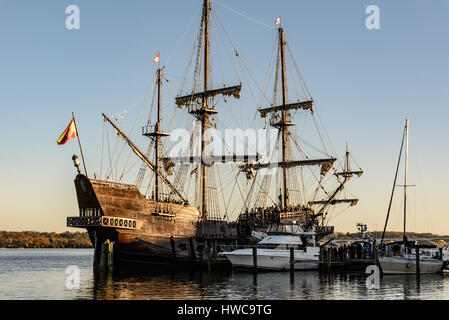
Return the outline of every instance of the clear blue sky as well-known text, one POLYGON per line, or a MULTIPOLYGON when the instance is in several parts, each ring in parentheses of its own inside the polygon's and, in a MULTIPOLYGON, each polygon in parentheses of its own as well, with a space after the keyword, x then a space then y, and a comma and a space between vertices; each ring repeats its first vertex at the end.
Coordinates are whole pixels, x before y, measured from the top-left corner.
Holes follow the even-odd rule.
MULTIPOLYGON (((356 222, 363 221, 372 229, 380 229, 383 225, 405 116, 410 118, 410 182, 418 185, 412 193, 417 195, 415 210, 411 209, 409 229, 449 234, 447 193, 449 176, 447 166, 449 155, 449 2, 445 0, 424 1, 412 0, 292 1, 238 0, 221 0, 225 5, 270 25, 280 15, 297 62, 318 106, 334 145, 342 149, 348 139, 355 158, 367 173, 350 188, 360 199, 359 205, 332 220, 339 231, 354 231, 356 222), (372 3, 380 8, 380 30, 365 29, 365 8, 372 3)), ((171 53, 194 14, 201 5, 201 0, 157 1, 112 1, 0 0, 0 164, 0 230, 66 231, 65 216, 77 215, 77 206, 73 181, 75 174, 70 158, 78 151, 75 142, 59 148, 56 140, 75 112, 89 167, 95 164, 101 137, 101 112, 113 113, 121 111, 145 94, 156 70, 151 62, 157 52, 161 52, 161 62, 171 53), (81 12, 81 29, 69 31, 65 27, 65 7, 78 4, 81 12)), ((274 31, 240 17, 216 5, 216 9, 236 46, 253 65, 265 68, 273 43, 274 31)), ((188 34, 167 67, 167 73, 182 76, 199 22, 195 21, 192 33, 188 34)), ((401 230, 401 219, 399 214, 390 229, 401 230)), ((252 108, 243 115, 249 119, 255 114, 252 108)))

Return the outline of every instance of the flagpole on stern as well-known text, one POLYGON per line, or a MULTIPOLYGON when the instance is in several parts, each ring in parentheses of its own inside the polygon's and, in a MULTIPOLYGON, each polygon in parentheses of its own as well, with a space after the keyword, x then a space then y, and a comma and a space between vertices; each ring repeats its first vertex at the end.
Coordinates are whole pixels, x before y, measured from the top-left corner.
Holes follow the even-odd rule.
POLYGON ((81 144, 79 134, 77 127, 76 122, 73 111, 72 114, 72 118, 74 122, 76 130, 78 140, 80 151, 82 157, 83 165, 85 172, 86 177, 88 177, 84 155, 83 153, 81 144))

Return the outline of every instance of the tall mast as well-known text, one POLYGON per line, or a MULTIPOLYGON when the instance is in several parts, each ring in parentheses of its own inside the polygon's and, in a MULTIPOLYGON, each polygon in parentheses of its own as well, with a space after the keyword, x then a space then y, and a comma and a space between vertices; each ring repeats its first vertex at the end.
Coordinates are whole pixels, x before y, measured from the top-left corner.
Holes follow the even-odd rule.
POLYGON ((406 209, 407 199, 406 195, 407 187, 407 168, 408 148, 408 126, 409 122, 407 118, 406 120, 405 129, 405 160, 404 164, 405 169, 404 182, 404 217, 403 236, 405 240, 406 234, 406 209))
MULTIPOLYGON (((161 182, 162 180, 165 184, 165 180, 161 178, 160 173, 161 165, 160 167, 161 151, 160 149, 161 145, 161 137, 165 137, 171 134, 161 131, 161 122, 162 114, 161 110, 162 106, 162 96, 161 92, 162 82, 161 80, 162 76, 162 68, 158 68, 156 74, 157 96, 157 119, 155 125, 150 125, 150 118, 148 121, 148 125, 142 128, 142 135, 149 137, 154 143, 154 170, 156 173, 155 177, 154 192, 154 199, 152 200, 159 201, 160 189, 161 182)), ((141 181, 135 183, 140 185, 143 180, 145 173, 145 166, 143 166, 139 172, 138 181, 141 181)))
POLYGON ((199 190, 201 205, 200 204, 201 213, 201 219, 208 220, 207 197, 207 167, 212 164, 207 160, 213 161, 209 154, 205 153, 209 151, 208 146, 208 137, 206 137, 206 133, 211 124, 209 116, 218 113, 213 106, 209 107, 209 99, 213 99, 216 95, 229 96, 239 99, 242 85, 230 86, 217 89, 209 88, 210 54, 209 50, 210 46, 210 26, 209 15, 212 7, 209 0, 203 0, 203 9, 200 32, 201 36, 199 42, 198 48, 204 47, 203 52, 197 52, 197 63, 204 56, 204 83, 202 92, 193 92, 190 94, 176 97, 176 103, 179 108, 187 107, 190 114, 194 115, 201 123, 201 141, 200 182, 199 190))
MULTIPOLYGON (((281 57, 281 67, 282 89, 282 104, 286 106, 287 100, 286 79, 285 56, 285 50, 284 32, 281 26, 279 29, 279 45, 281 57)), ((282 161, 286 163, 286 143, 288 131, 286 120, 286 116, 287 110, 284 109, 282 112, 282 119, 280 124, 280 128, 282 135, 282 161)), ((283 210, 286 211, 288 207, 288 198, 287 175, 287 168, 283 166, 283 195, 283 210)))
MULTIPOLYGON (((201 165, 201 211, 202 219, 207 220, 208 213, 207 210, 207 168, 205 165, 203 158, 203 154, 206 147, 205 142, 205 133, 209 125, 209 117, 207 112, 208 108, 208 97, 204 97, 202 103, 201 131, 201 150, 200 150, 202 157, 200 167, 201 165)), ((209 15, 210 5, 209 0, 204 0, 203 5, 204 36, 204 92, 208 91, 209 73, 208 75, 209 63, 209 15)))
MULTIPOLYGON (((159 135, 161 124, 160 126, 161 120, 161 70, 159 67, 157 70, 157 84, 158 90, 157 113, 157 121, 155 127, 155 161, 154 159, 155 167, 156 171, 159 172, 159 159, 160 135, 159 135)), ((156 173, 155 178, 155 188, 154 192, 155 196, 154 200, 159 202, 159 177, 156 173)))

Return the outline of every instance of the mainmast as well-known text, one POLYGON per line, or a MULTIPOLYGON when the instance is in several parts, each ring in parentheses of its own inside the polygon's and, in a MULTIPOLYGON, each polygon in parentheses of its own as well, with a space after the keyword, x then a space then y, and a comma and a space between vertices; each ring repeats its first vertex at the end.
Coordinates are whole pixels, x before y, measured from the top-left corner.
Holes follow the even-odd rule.
MULTIPOLYGON (((207 168, 204 163, 205 141, 205 133, 210 123, 209 119, 208 106, 208 97, 204 97, 202 102, 201 131, 201 149, 200 151, 202 156, 200 166, 201 170, 201 215, 202 219, 206 220, 208 215, 207 208, 207 168)), ((204 34, 204 93, 208 90, 209 75, 208 70, 209 72, 209 18, 210 4, 209 0, 204 0, 203 5, 203 12, 204 34)))
POLYGON ((216 95, 231 96, 236 98, 240 98, 241 84, 236 86, 226 87, 215 89, 209 87, 211 66, 210 59, 210 18, 211 5, 209 0, 204 0, 201 27, 202 35, 199 40, 200 42, 198 48, 203 48, 203 52, 197 51, 199 59, 202 55, 204 60, 203 92, 193 92, 189 95, 181 96, 176 98, 176 104, 181 108, 184 106, 188 107, 189 113, 195 116, 201 122, 201 141, 200 145, 201 149, 200 174, 200 201, 201 219, 208 220, 208 198, 207 194, 208 184, 207 180, 208 174, 208 167, 211 166, 212 157, 208 154, 208 137, 206 137, 207 131, 211 125, 210 117, 219 112, 214 109, 214 105, 210 103, 210 99, 213 99, 216 95))
MULTIPOLYGON (((281 57, 281 64, 282 98, 282 104, 286 106, 287 100, 286 74, 285 61, 285 49, 284 32, 281 26, 278 31, 279 33, 279 46, 281 57)), ((282 112, 282 116, 281 121, 279 124, 279 129, 281 130, 282 142, 282 161, 286 163, 286 143, 288 131, 288 125, 286 121, 286 116, 287 110, 284 109, 282 112)), ((288 208, 288 198, 287 175, 287 168, 283 166, 283 175, 282 179, 283 183, 283 199, 282 208, 285 212, 288 208)))

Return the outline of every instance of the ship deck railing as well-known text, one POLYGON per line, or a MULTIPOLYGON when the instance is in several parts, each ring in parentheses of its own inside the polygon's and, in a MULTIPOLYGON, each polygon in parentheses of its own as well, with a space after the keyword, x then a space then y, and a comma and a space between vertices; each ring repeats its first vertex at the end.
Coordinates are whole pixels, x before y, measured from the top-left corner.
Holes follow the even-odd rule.
POLYGON ((108 186, 110 187, 128 190, 137 190, 137 187, 134 185, 108 181, 103 180, 91 179, 90 180, 92 184, 108 186))

